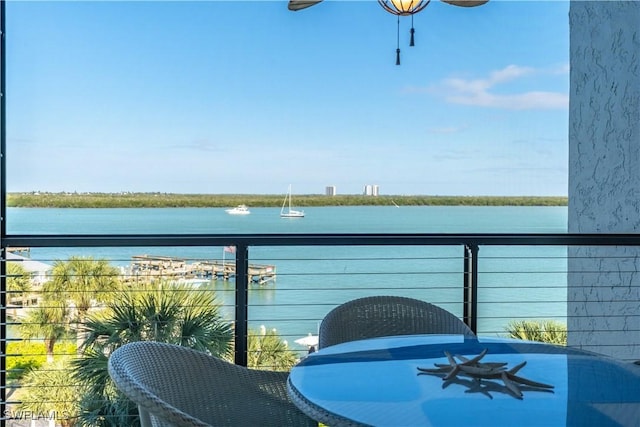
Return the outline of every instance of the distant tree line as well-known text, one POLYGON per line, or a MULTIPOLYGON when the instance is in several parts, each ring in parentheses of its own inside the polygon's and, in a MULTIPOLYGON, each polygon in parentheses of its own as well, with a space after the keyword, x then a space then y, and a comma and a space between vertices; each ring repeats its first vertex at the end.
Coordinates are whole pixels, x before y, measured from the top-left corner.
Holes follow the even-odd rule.
MULTIPOLYGON (((53 193, 29 192, 31 193, 11 193, 7 195, 7 207, 42 208, 151 208, 211 207, 216 208, 231 207, 241 204, 245 204, 251 207, 280 207, 283 201, 283 195, 227 194, 191 194, 157 193, 53 193)), ((382 196, 342 195, 331 196, 313 194, 309 195, 295 195, 295 205, 301 207, 330 206, 494 206, 567 206, 567 197, 509 196, 440 196, 418 195, 386 195, 382 196)))

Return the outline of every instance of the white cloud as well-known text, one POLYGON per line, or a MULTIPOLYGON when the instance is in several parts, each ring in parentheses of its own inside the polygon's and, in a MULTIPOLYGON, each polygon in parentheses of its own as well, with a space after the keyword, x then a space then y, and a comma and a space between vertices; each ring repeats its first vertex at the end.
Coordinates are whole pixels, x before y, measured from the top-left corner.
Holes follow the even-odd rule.
POLYGON ((487 77, 475 79, 451 78, 445 79, 438 85, 429 88, 429 92, 441 95, 447 102, 455 104, 515 110, 538 109, 567 109, 569 98, 568 93, 544 91, 532 91, 508 94, 496 93, 495 89, 503 84, 537 74, 556 74, 569 72, 567 67, 548 69, 544 70, 514 65, 510 65, 502 69, 490 72, 487 77))

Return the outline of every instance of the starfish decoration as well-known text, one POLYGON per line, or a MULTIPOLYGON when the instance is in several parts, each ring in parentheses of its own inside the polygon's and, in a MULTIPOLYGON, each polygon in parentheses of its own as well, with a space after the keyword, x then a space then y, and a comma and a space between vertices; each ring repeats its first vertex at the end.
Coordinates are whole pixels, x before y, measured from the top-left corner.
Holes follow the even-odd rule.
POLYGON ((453 356, 446 351, 444 352, 448 360, 449 364, 443 364, 435 363, 436 368, 416 368, 422 373, 439 375, 443 375, 443 380, 447 381, 456 380, 458 375, 463 375, 477 380, 478 384, 473 391, 483 391, 480 386, 479 382, 484 379, 501 380, 508 391, 521 400, 524 397, 520 385, 529 386, 525 389, 542 390, 548 391, 555 386, 530 380, 515 374, 526 365, 526 360, 510 369, 507 368, 507 363, 499 362, 480 362, 487 353, 486 348, 478 355, 470 359, 459 355, 453 356))

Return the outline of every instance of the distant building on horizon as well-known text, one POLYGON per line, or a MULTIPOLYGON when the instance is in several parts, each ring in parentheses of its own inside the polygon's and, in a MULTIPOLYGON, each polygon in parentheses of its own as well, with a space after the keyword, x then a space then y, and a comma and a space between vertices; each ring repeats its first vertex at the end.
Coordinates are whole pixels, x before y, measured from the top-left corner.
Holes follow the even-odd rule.
POLYGON ((375 185, 368 184, 364 186, 364 188, 363 195, 368 196, 379 196, 379 186, 374 184, 375 185))
POLYGON ((330 196, 335 196, 337 193, 336 186, 334 185, 332 186, 327 186, 325 190, 325 195, 330 196))

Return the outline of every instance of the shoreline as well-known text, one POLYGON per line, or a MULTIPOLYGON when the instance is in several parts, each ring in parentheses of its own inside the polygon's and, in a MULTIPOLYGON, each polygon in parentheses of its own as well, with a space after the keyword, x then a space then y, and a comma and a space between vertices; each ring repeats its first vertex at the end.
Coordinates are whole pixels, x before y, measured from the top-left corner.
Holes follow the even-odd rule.
MULTIPOLYGON (((7 194, 7 207, 33 208, 169 208, 192 207, 227 208, 243 204, 253 207, 281 207, 284 195, 228 194, 189 194, 167 193, 52 193, 32 192, 26 193, 14 192, 7 194)), ((424 195, 384 195, 376 196, 354 195, 343 195, 329 196, 318 194, 294 195, 294 202, 297 207, 336 206, 567 206, 569 198, 557 196, 446 196, 424 195)))

